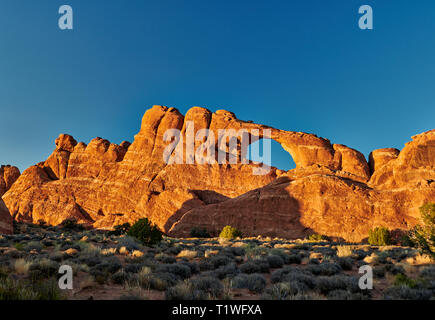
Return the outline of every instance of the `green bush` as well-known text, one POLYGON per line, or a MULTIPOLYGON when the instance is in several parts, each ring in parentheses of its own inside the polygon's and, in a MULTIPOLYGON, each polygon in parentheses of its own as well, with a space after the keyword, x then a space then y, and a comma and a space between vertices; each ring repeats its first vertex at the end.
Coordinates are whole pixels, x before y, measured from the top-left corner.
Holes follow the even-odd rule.
POLYGON ((382 246, 391 245, 392 243, 390 231, 387 228, 383 227, 376 227, 375 229, 371 229, 369 232, 369 236, 368 240, 369 244, 378 246, 382 246))
POLYGON ((415 280, 410 278, 403 274, 399 273, 400 274, 397 274, 394 281, 394 285, 397 286, 407 286, 411 288, 416 288, 418 284, 419 283, 415 280))
POLYGON ((142 243, 147 246, 156 244, 162 240, 163 236, 162 232, 146 218, 143 218, 134 223, 126 234, 137 239, 142 243))
POLYGON ((192 228, 190 233, 191 237, 196 238, 208 238, 212 237, 210 235, 205 228, 201 228, 196 227, 192 228))
POLYGON ((109 231, 108 233, 109 237, 110 235, 119 236, 127 233, 131 227, 130 223, 123 223, 125 224, 115 226, 113 230, 109 231))
POLYGON ((435 203, 427 203, 419 208, 421 216, 422 224, 415 227, 409 233, 409 239, 412 244, 416 247, 423 253, 428 254, 435 258, 435 203))
POLYGON ((235 228, 228 225, 222 229, 222 230, 219 236, 219 237, 227 239, 232 239, 243 236, 242 235, 242 233, 238 230, 235 228))

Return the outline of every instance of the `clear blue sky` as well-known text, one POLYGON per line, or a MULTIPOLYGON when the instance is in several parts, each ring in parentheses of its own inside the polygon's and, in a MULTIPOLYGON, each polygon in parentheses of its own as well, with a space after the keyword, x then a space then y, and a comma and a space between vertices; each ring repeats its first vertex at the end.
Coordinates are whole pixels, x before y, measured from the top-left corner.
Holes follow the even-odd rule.
MULTIPOLYGON (((140 126, 140 121, 145 110, 155 104, 177 107, 183 114, 190 106, 203 106, 215 111, 223 108, 233 111, 240 119, 249 120, 287 130, 310 132, 357 149, 367 156, 371 150, 384 147, 402 148, 412 135, 435 128, 435 1, 389 0, 376 1, 362 0, 299 0, 295 1, 195 0, 124 1, 80 0, 2 0, 0 6, 0 163, 16 165, 22 170, 47 158, 54 148, 54 140, 61 133, 68 133, 87 143, 97 135, 116 143, 126 140, 132 141, 140 126), (74 31, 61 31, 58 27, 58 7, 63 4, 72 5, 74 12, 74 31), (364 4, 372 5, 374 12, 374 31, 363 31, 358 28, 358 7, 364 4)), ((274 145, 273 164, 284 169, 290 168, 290 158, 274 145)))

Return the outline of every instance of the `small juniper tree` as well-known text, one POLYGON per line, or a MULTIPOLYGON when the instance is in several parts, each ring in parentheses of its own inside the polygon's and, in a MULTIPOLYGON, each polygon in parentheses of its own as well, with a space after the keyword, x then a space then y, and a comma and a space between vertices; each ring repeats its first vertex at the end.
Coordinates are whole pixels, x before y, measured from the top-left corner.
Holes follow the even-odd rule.
POLYGON ((421 252, 428 254, 435 258, 435 203, 427 203, 419 208, 422 222, 422 224, 416 226, 411 230, 409 234, 409 238, 412 243, 415 247, 419 248, 421 252))
POLYGON ((135 222, 128 230, 127 235, 131 236, 137 239, 145 245, 149 246, 157 243, 161 241, 163 237, 162 232, 158 228, 158 227, 151 223, 146 217, 135 222))
POLYGON ((369 238, 368 240, 369 244, 379 246, 383 246, 392 244, 392 241, 390 232, 387 228, 383 227, 376 227, 376 228, 369 231, 369 238))
POLYGON ((227 239, 232 239, 243 236, 242 235, 241 232, 235 228, 228 225, 222 229, 222 230, 219 236, 219 237, 227 239))

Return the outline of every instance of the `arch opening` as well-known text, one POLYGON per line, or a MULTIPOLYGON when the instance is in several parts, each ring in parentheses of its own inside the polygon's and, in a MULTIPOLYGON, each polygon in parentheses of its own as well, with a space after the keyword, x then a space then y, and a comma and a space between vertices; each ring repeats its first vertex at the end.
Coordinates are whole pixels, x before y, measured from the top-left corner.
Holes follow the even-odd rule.
POLYGON ((272 139, 263 138, 259 140, 250 144, 248 147, 246 154, 246 158, 253 161, 266 163, 264 164, 275 167, 278 169, 287 171, 296 168, 296 165, 292 157, 279 143, 272 139), (268 148, 267 144, 270 143, 270 154, 265 154, 265 149, 268 148))

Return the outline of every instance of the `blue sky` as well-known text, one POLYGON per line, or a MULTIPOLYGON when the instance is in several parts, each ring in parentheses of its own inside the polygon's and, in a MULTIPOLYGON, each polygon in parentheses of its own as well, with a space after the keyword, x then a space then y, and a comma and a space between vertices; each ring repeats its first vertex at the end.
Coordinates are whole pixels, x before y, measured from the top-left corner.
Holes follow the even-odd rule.
MULTIPOLYGON (((402 148, 412 135, 435 128, 435 1, 391 0, 376 1, 362 0, 302 0, 292 1, 198 0, 120 1, 85 0, 41 1, 3 0, 0 6, 0 164, 15 164, 22 170, 47 158, 54 148, 54 140, 61 133, 68 133, 87 143, 97 135, 116 143, 132 139, 140 127, 140 120, 146 109, 155 104, 177 107, 183 113, 192 106, 203 106, 211 110, 226 109, 233 111, 240 118, 287 130, 310 132, 357 149, 367 156, 371 150, 384 147, 402 148), (74 31, 61 31, 58 27, 58 8, 63 4, 70 4, 74 11, 74 31), (358 29, 358 7, 364 4, 372 5, 374 13, 374 31, 358 29)), ((291 168, 291 159, 274 143, 272 163, 280 168, 291 168)))

